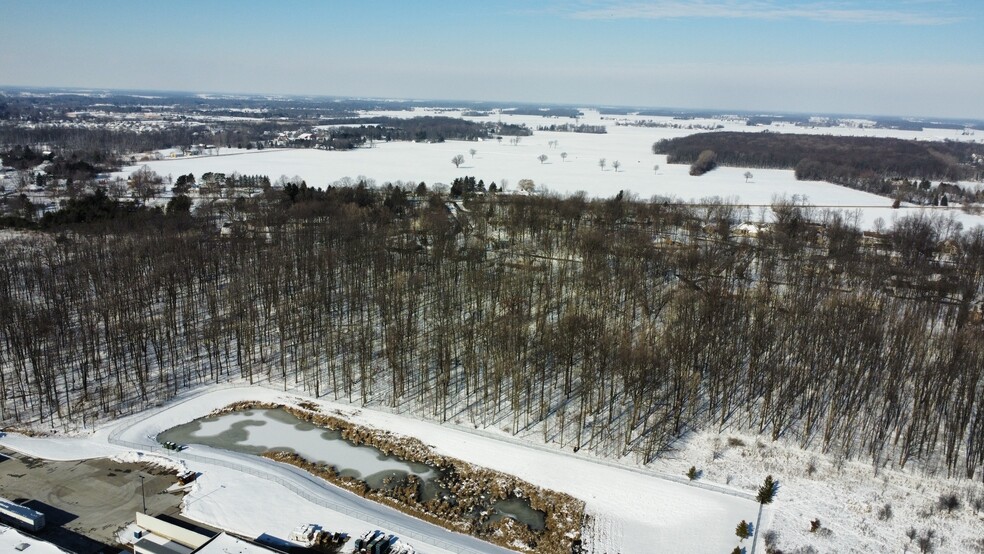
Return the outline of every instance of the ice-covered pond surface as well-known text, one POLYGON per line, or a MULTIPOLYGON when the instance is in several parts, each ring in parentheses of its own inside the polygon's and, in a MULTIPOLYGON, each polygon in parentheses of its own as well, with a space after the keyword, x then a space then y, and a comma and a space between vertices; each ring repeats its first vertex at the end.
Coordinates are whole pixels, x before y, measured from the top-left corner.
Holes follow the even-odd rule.
POLYGON ((387 455, 372 446, 355 445, 342 438, 340 432, 321 428, 299 419, 283 410, 269 409, 257 409, 230 413, 215 417, 203 418, 168 430, 158 436, 160 442, 168 441, 186 444, 199 444, 241 452, 257 454, 270 450, 293 452, 311 462, 334 466, 341 475, 366 481, 371 488, 381 488, 386 477, 402 477, 412 473, 426 482, 438 477, 438 471, 426 465, 409 462, 387 455))
POLYGON ((534 530, 541 530, 545 528, 545 514, 540 511, 532 509, 527 500, 513 497, 508 499, 496 501, 493 505, 494 511, 490 516, 489 521, 494 522, 509 517, 524 523, 534 530))
MULTIPOLYGON (((420 499, 426 501, 447 492, 438 483, 441 472, 427 465, 407 461, 395 456, 387 455, 372 446, 354 444, 344 439, 339 431, 325 429, 300 419, 281 409, 254 409, 201 418, 165 431, 157 436, 158 443, 171 442, 179 444, 197 444, 257 455, 267 451, 282 451, 293 452, 311 462, 333 466, 341 476, 360 479, 373 489, 385 488, 390 481, 398 482, 410 474, 415 475, 421 479, 420 499)), ((495 502, 492 520, 503 517, 512 517, 536 530, 544 528, 544 514, 531 508, 527 500, 513 498, 495 502)))

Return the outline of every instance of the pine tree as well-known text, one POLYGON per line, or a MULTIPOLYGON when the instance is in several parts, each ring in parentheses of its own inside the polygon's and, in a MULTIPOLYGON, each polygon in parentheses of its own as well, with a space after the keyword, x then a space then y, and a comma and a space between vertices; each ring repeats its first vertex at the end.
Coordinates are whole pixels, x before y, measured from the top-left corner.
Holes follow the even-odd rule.
POLYGON ((773 480, 772 476, 768 475, 765 480, 763 486, 759 488, 756 500, 762 505, 769 504, 773 502, 779 488, 779 483, 773 480))
POLYGON ((772 503, 779 489, 779 485, 778 481, 774 481, 772 476, 768 475, 763 484, 759 489, 756 498, 757 501, 760 505, 756 523, 753 530, 753 541, 751 550, 754 554, 757 541, 757 533, 759 528, 762 512, 764 505, 772 503))
POLYGON ((743 520, 737 525, 735 533, 739 538, 741 542, 742 541, 752 536, 754 531, 754 525, 744 520, 743 520))

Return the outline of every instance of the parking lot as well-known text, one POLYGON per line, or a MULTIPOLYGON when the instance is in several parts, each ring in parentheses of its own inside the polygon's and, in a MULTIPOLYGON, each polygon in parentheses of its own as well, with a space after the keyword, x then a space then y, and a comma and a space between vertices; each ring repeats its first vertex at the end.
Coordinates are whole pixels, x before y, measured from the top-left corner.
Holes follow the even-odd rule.
POLYGON ((47 526, 36 536, 79 554, 120 552, 116 532, 134 519, 135 512, 142 511, 145 499, 147 513, 153 515, 178 515, 182 495, 162 492, 176 481, 176 477, 155 466, 144 464, 129 464, 100 459, 71 462, 42 461, 0 447, 0 496, 16 501, 45 514, 47 526), (143 496, 141 492, 141 479, 143 475, 143 496))

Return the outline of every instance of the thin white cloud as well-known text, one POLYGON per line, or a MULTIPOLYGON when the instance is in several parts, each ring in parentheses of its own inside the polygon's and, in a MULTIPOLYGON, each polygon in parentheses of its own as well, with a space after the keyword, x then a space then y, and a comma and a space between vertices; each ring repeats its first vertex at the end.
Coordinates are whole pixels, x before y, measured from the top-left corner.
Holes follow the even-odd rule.
MULTIPOLYGON (((962 21, 962 17, 926 10, 861 7, 855 2, 812 2, 804 3, 778 2, 770 0, 655 0, 647 2, 629 2, 616 0, 607 2, 589 2, 569 9, 568 16, 578 19, 659 19, 710 18, 768 20, 805 20, 825 22, 866 24, 890 24, 916 26, 943 25, 962 21)), ((913 5, 900 2, 895 5, 913 5)))

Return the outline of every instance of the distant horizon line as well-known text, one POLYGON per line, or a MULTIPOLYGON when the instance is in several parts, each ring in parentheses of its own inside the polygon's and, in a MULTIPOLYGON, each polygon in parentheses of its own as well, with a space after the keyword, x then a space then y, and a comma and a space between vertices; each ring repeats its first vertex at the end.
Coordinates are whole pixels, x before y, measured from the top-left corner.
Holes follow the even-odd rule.
POLYGON ((984 124, 984 118, 966 117, 861 113, 857 112, 829 112, 710 108, 692 108, 585 102, 581 103, 508 100, 490 100, 435 98, 426 98, 296 93, 236 92, 224 91, 201 91, 166 89, 122 88, 71 86, 35 86, 0 84, 0 93, 11 90, 26 91, 56 91, 66 93, 116 93, 124 96, 128 93, 161 94, 190 96, 207 95, 225 96, 231 99, 238 98, 275 100, 279 98, 288 99, 335 99, 410 103, 445 102, 451 104, 499 104, 517 106, 642 110, 656 110, 677 113, 683 115, 698 113, 712 113, 720 115, 771 116, 817 116, 843 118, 879 118, 931 123, 935 122, 984 124))

